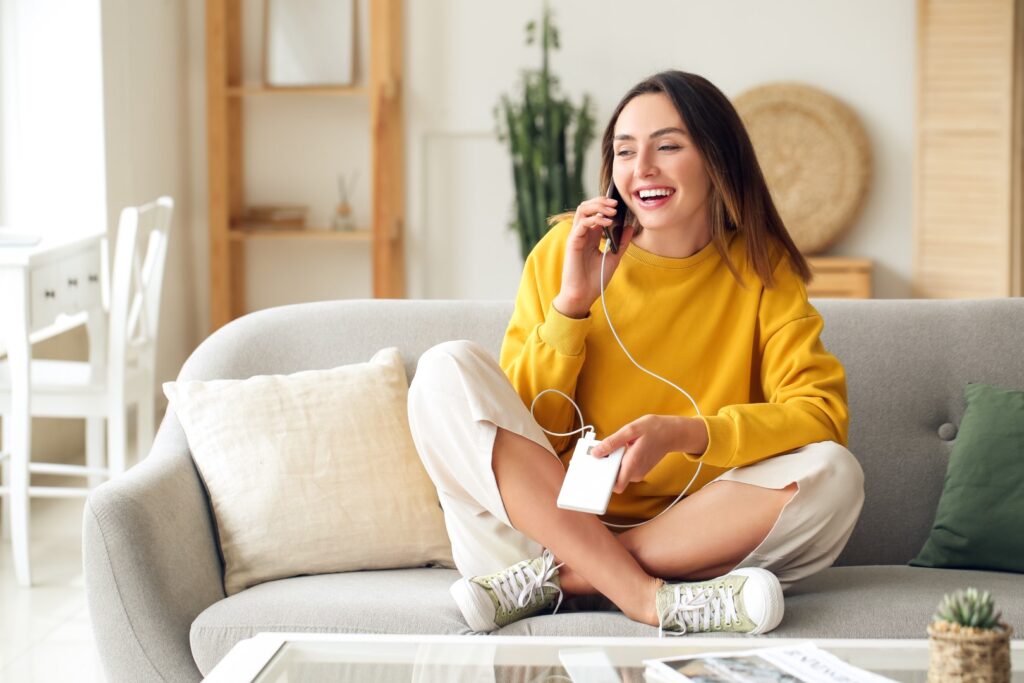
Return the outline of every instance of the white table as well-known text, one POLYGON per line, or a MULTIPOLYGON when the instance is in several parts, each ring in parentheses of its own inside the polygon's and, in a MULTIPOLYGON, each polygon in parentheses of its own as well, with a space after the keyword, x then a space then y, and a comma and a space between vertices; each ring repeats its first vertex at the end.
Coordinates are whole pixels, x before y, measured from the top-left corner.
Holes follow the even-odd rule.
MULTIPOLYGON (((10 500, 12 544, 16 577, 23 586, 31 585, 27 532, 29 517, 27 489, 29 474, 27 467, 31 452, 31 372, 32 343, 81 323, 84 315, 89 337, 89 359, 96 372, 105 372, 106 334, 103 310, 103 232, 86 235, 47 237, 34 246, 0 246, 0 343, 6 348, 11 376, 11 413, 4 425, 4 450, 10 454, 11 465, 10 500)), ((102 453, 102 421, 90 420, 87 424, 87 451, 102 453)))
MULTIPOLYGON (((561 651, 602 649, 616 668, 621 682, 643 681, 643 659, 806 643, 810 640, 760 637, 595 638, 498 636, 454 636, 263 633, 237 643, 204 680, 210 683, 245 681, 272 683, 336 680, 397 681, 459 681, 546 680, 568 681, 558 664, 561 651)), ((866 639, 812 639, 817 646, 854 665, 897 681, 924 681, 929 659, 928 640, 866 639)), ((1024 681, 1024 641, 1011 641, 1014 681, 1024 681)))

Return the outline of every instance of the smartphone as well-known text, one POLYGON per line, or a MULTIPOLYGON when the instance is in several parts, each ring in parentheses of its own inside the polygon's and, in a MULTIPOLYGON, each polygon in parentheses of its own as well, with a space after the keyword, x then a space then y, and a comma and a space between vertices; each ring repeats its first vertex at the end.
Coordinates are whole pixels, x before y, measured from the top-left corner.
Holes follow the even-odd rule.
POLYGON ((614 182, 610 182, 606 197, 617 201, 616 208, 616 215, 614 216, 612 225, 603 227, 603 233, 609 248, 612 253, 617 253, 620 243, 626 212, 626 206, 619 193, 614 182))

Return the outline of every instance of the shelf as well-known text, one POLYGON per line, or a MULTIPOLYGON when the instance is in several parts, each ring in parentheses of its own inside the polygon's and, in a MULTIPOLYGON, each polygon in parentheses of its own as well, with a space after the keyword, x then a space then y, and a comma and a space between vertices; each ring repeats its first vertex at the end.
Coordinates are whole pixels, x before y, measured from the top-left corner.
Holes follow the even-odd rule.
POLYGON ((293 96, 302 95, 366 97, 369 93, 368 88, 355 86, 321 86, 299 87, 275 87, 257 84, 227 87, 227 93, 229 97, 270 96, 293 96))
POLYGON ((234 228, 229 231, 231 241, 238 242, 255 239, 260 240, 274 239, 309 240, 352 242, 363 242, 368 243, 372 241, 372 231, 368 229, 349 231, 335 231, 324 229, 240 229, 234 228))

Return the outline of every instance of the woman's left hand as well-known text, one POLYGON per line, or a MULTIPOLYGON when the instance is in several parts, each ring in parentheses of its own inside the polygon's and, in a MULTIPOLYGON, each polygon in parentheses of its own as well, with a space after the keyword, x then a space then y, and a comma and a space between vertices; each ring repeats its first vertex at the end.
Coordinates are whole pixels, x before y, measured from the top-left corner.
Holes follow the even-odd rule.
POLYGON ((679 451, 702 453, 706 445, 706 430, 702 421, 696 418, 648 414, 634 420, 600 442, 591 452, 593 456, 604 457, 621 447, 627 446, 613 491, 621 494, 630 483, 640 481, 670 452, 679 451), (704 446, 698 449, 689 445, 688 441, 699 441, 700 433, 705 436, 704 446), (696 426, 699 433, 694 434, 696 426))

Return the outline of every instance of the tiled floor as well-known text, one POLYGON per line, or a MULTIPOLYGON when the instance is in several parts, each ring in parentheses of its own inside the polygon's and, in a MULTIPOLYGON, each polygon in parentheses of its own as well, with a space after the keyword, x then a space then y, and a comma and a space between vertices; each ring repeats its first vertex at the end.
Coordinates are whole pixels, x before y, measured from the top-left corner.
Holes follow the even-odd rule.
POLYGON ((84 500, 80 499, 33 499, 32 507, 31 554, 34 585, 31 589, 19 586, 15 580, 10 541, 0 541, 0 681, 14 683, 73 681, 104 681, 94 645, 84 591, 81 556, 81 531, 84 500))

